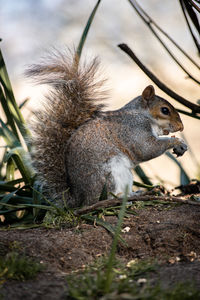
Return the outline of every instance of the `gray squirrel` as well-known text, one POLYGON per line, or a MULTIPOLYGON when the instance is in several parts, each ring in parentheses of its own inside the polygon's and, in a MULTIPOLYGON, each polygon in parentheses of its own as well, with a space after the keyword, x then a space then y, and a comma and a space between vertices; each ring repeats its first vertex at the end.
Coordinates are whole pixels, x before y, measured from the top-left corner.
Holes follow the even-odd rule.
POLYGON ((88 63, 79 64, 75 53, 70 56, 65 54, 58 53, 53 55, 41 64, 34 65, 28 70, 27 74, 43 84, 49 84, 52 88, 46 97, 42 109, 35 112, 35 118, 31 125, 33 136, 32 141, 34 148, 33 155, 34 165, 41 180, 52 198, 59 199, 65 197, 68 207, 77 207, 98 202, 102 189, 106 185, 107 191, 122 196, 128 185, 128 194, 131 195, 133 180, 132 169, 140 163, 157 157, 172 148, 177 156, 183 155, 187 148, 185 142, 179 138, 163 136, 170 133, 183 130, 183 124, 177 111, 169 102, 155 94, 154 86, 150 85, 145 88, 141 95, 132 100, 120 109, 113 111, 104 111, 106 93, 103 89, 104 80, 99 80, 99 62, 97 58, 93 59, 88 63))

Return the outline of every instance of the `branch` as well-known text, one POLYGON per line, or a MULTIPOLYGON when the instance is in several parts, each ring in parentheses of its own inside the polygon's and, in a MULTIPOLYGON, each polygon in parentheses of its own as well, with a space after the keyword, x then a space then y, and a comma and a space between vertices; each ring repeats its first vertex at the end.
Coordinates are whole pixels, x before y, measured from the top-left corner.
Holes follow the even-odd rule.
POLYGON ((180 113, 188 116, 196 119, 200 120, 200 116, 197 116, 197 115, 190 112, 185 111, 181 109, 176 108, 176 110, 180 113))
POLYGON ((199 12, 200 12, 200 7, 197 6, 197 4, 194 4, 196 3, 191 0, 189 0, 189 1, 194 8, 199 12))
POLYGON ((157 86, 167 94, 173 98, 180 103, 187 107, 191 109, 194 114, 196 113, 200 113, 200 106, 191 102, 188 100, 179 95, 173 91, 162 82, 145 66, 143 64, 136 56, 130 48, 125 44, 119 44, 118 47, 131 57, 135 62, 143 71, 157 86))
MULTIPOLYGON (((167 201, 176 202, 180 203, 193 205, 200 206, 200 202, 196 202, 191 200, 180 198, 173 196, 159 196, 148 195, 144 196, 133 196, 128 198, 127 200, 128 202, 131 201, 135 202, 142 201, 154 201, 152 200, 161 201, 167 201)), ((84 207, 80 209, 75 210, 74 213, 77 216, 83 215, 96 210, 99 209, 107 208, 115 206, 121 204, 123 200, 122 198, 114 198, 112 199, 100 201, 92 205, 84 207)))
POLYGON ((128 0, 131 5, 136 11, 137 13, 149 28, 154 35, 165 49, 172 58, 178 65, 188 76, 188 77, 194 81, 198 84, 200 84, 200 81, 193 77, 178 60, 173 54, 160 37, 156 32, 152 26, 152 24, 168 38, 184 55, 198 68, 200 68, 181 48, 180 46, 179 46, 158 26, 149 16, 139 5, 136 0, 133 3, 133 0, 128 0))
POLYGON ((199 70, 200 68, 200 66, 180 47, 164 30, 151 18, 137 2, 138 1, 135 1, 136 5, 131 1, 133 0, 128 0, 129 2, 138 14, 146 24, 146 25, 150 27, 150 30, 154 30, 153 29, 151 25, 152 24, 170 41, 191 61, 199 70), (147 19, 147 20, 141 15, 143 14, 147 19))
MULTIPOLYGON (((193 32, 192 28, 188 19, 188 18, 187 14, 189 15, 192 22, 197 30, 198 32, 198 30, 195 24, 194 23, 194 18, 197 19, 197 23, 198 21, 198 19, 196 17, 192 18, 191 15, 190 7, 188 3, 183 0, 179 0, 182 10, 183 13, 187 24, 192 37, 195 44, 197 48, 199 53, 200 53, 200 45, 195 36, 193 32), (187 12, 187 13, 186 15, 185 9, 187 12)), ((195 12, 191 13, 194 14, 194 13, 195 12)))

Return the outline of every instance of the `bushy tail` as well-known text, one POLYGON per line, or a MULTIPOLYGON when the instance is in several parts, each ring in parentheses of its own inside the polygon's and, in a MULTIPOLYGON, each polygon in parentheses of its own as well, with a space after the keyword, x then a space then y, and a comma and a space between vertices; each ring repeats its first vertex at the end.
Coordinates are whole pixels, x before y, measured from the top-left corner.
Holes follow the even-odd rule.
POLYGON ((31 125, 33 136, 32 141, 34 148, 33 157, 35 167, 41 179, 45 182, 45 186, 47 185, 49 190, 54 192, 55 196, 67 190, 68 186, 66 179, 66 174, 64 156, 66 145, 69 138, 76 129, 103 109, 105 105, 101 103, 105 98, 106 94, 102 89, 103 80, 98 80, 99 63, 97 58, 93 59, 90 63, 78 65, 76 55, 67 53, 57 53, 52 54, 42 63, 38 65, 34 65, 27 71, 27 75, 33 77, 39 84, 48 84, 52 87, 50 92, 46 97, 42 109, 35 112, 35 117, 31 125))

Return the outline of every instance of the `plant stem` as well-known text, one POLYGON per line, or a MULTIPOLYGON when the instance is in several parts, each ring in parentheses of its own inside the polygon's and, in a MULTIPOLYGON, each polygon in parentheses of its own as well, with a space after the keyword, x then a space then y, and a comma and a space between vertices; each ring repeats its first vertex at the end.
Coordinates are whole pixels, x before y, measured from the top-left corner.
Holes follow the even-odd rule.
POLYGON ((122 204, 119 214, 118 218, 118 222, 117 224, 115 233, 111 249, 108 260, 106 273, 105 276, 105 294, 106 294, 110 291, 111 283, 112 285, 113 274, 113 270, 112 270, 114 262, 117 245, 124 217, 126 209, 128 187, 126 187, 126 189, 122 204))

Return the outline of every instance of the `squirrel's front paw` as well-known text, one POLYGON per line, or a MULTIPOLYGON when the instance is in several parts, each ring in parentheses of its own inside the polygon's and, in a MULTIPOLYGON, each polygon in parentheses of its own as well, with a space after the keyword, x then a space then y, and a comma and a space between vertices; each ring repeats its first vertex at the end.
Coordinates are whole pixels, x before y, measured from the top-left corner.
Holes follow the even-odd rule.
POLYGON ((186 144, 182 141, 180 141, 180 144, 176 145, 173 149, 173 153, 177 155, 177 157, 182 156, 188 148, 186 144))

